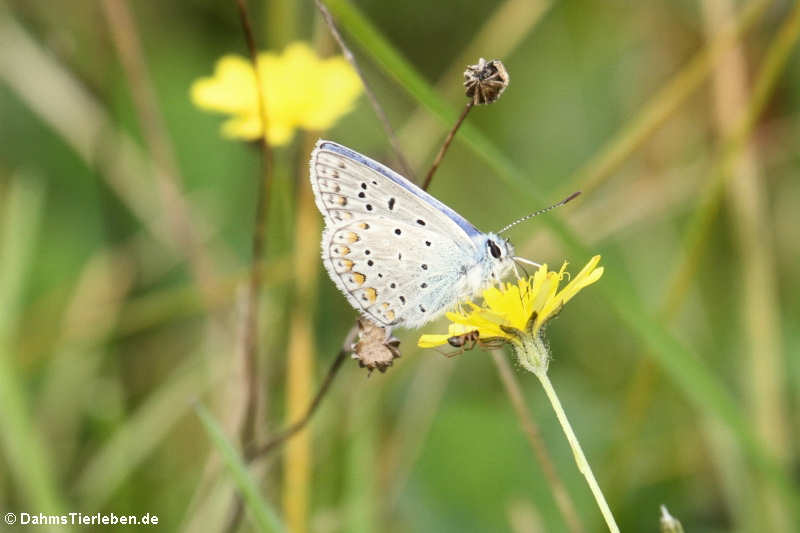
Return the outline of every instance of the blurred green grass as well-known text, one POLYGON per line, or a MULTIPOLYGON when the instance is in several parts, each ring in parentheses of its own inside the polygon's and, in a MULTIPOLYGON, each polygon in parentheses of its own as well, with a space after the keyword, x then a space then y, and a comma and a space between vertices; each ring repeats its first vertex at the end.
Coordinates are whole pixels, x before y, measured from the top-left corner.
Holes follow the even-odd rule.
MULTIPOLYGON (((557 265, 566 257, 576 267, 593 252, 603 253, 607 272, 597 289, 583 294, 550 328, 554 357, 551 373, 623 530, 655 530, 659 504, 666 503, 689 531, 748 531, 769 492, 762 480, 776 477, 796 505, 797 418, 791 415, 781 421, 789 440, 780 471, 760 470, 719 444, 706 413, 728 421, 759 460, 772 454, 749 411, 746 330, 742 321, 741 256, 727 199, 699 242, 701 252, 686 290, 686 304, 670 324, 656 314, 669 276, 683 258, 685 230, 716 164, 724 178, 709 86, 695 77, 662 118, 646 113, 706 44, 701 3, 568 2, 548 5, 543 16, 504 58, 512 83, 500 103, 473 111, 433 183, 433 193, 487 231, 559 197, 565 189, 593 184, 581 203, 513 231, 514 242, 531 258, 557 265), (670 377, 650 380, 640 425, 625 431, 638 365, 654 355, 670 377), (634 139, 624 156, 606 167, 601 156, 623 139, 634 139), (736 492, 730 488, 737 478, 757 480, 736 492), (749 495, 757 503, 743 511, 736 508, 749 495), (637 137, 635 124, 655 126, 637 137)), ((207 399, 227 432, 235 424, 239 390, 237 283, 248 267, 258 155, 255 147, 219 138, 219 119, 191 107, 187 87, 225 52, 246 54, 233 3, 198 1, 180 4, 131 3, 158 98, 179 165, 188 202, 205 227, 203 244, 215 262, 220 301, 208 307, 179 252, 152 234, 164 220, 144 220, 109 186, 107 157, 119 156, 108 143, 96 142, 91 159, 81 156, 8 81, 14 71, 0 63, 0 200, 4 235, 21 235, 32 222, 11 217, 15 186, 36 176, 44 194, 40 225, 25 244, 34 251, 11 289, 19 292, 15 306, 4 307, 4 393, 17 396, 16 416, 2 418, 4 439, 0 462, 0 511, 60 507, 70 510, 157 513, 167 530, 186 528, 208 511, 202 530, 221 530, 232 485, 213 464, 214 449, 190 407, 199 396, 207 399), (47 385, 59 360, 86 362, 59 375, 79 380, 62 403, 47 385), (98 256, 110 256, 125 267, 89 269, 98 256), (103 276, 127 290, 94 293, 103 276), (67 434, 54 433, 58 417, 70 421, 67 434)), ((310 519, 313 531, 478 531, 510 529, 510 503, 522 498, 540 515, 546 531, 565 530, 486 354, 475 350, 451 360, 414 349, 416 334, 403 332, 403 357, 386 373, 369 378, 349 362, 312 424, 314 469, 310 519), (407 481, 390 500, 398 475, 387 453, 418 375, 441 372, 431 416, 408 422, 420 439, 419 455, 410 454, 407 481)), ((406 3, 389 10, 379 1, 328 3, 397 129, 419 106, 440 119, 428 151, 430 155, 462 103, 431 88, 502 2, 406 3)), ((800 64, 792 44, 763 114, 751 125, 767 196, 767 222, 774 245, 781 389, 788 414, 797 411, 798 283, 797 111, 800 64)), ((52 62, 74 79, 108 116, 110 131, 125 132, 147 156, 129 86, 98 6, 79 11, 48 2, 10 1, 0 17, 13 17, 52 62)), ((298 142, 277 152, 262 330, 266 428, 278 429, 284 420, 285 332, 295 283, 287 260, 296 239, 318 239, 316 235, 293 235, 296 191, 308 178, 297 170, 307 157, 298 142)), ((601 521, 536 385, 520 372, 529 402, 587 530, 600 530, 601 521)), ((252 4, 261 41, 280 48, 286 40, 319 35, 313 3, 252 4), (294 25, 276 32, 278 12, 290 12, 294 25)), ((315 312, 317 376, 328 366, 354 316, 322 271, 315 312)), ((790 4, 747 3, 756 13, 742 37, 751 81, 756 80, 775 35, 788 16, 790 4)), ((355 110, 324 136, 391 163, 391 150, 364 98, 355 110)), ((269 460, 260 484, 266 501, 280 502, 280 469, 269 460)), ((152 175, 127 175, 157 205, 152 175)), ((65 93, 50 103, 64 114, 73 104, 65 93)))

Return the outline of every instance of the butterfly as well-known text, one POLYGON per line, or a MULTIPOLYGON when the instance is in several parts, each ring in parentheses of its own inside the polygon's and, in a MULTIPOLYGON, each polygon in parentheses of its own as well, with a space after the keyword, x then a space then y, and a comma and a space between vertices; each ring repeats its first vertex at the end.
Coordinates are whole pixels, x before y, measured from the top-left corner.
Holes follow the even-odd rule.
POLYGON ((517 259, 512 243, 495 233, 483 233, 463 217, 393 170, 353 150, 331 141, 319 140, 311 154, 310 179, 316 203, 326 222, 321 241, 322 260, 329 276, 355 309, 378 325, 387 328, 398 326, 417 328, 438 317, 461 302, 476 295, 511 271, 517 259))

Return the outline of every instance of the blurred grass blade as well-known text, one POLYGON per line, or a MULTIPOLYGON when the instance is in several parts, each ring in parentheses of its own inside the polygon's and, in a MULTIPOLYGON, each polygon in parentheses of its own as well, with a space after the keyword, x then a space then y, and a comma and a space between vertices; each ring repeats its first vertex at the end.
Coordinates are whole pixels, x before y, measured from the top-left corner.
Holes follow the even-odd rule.
POLYGON ((209 435, 214 445, 223 458, 230 471, 247 507, 250 511, 260 531, 271 531, 280 532, 284 531, 283 526, 275 513, 266 501, 261 498, 259 490, 249 473, 240 455, 233 447, 224 434, 220 426, 209 411, 201 404, 196 404, 195 409, 197 414, 209 435))
POLYGON ((378 497, 378 473, 376 469, 377 453, 376 406, 381 405, 380 397, 383 391, 372 383, 363 383, 354 391, 349 398, 349 444, 347 452, 346 509, 346 531, 354 533, 368 533, 379 530, 378 520, 383 502, 378 497))
MULTIPOLYGON (((316 305, 320 262, 318 238, 306 238, 310 236, 318 236, 320 232, 317 211, 312 190, 307 179, 298 184, 296 195, 296 209, 294 262, 296 280, 307 280, 294 286, 294 307, 289 319, 286 371, 286 422, 291 423, 302 418, 313 398, 313 377, 315 364, 315 332, 313 320, 316 305)), ((308 531, 308 521, 310 514, 314 462, 311 430, 302 431, 286 444, 283 456, 283 478, 282 505, 284 518, 289 529, 298 532, 308 531)), ((313 149, 315 136, 304 135, 298 175, 305 173, 307 163, 306 156, 313 149)))
POLYGON ((128 209, 156 239, 172 252, 177 251, 167 227, 155 187, 149 177, 156 166, 144 154, 135 140, 122 130, 114 129, 112 120, 101 104, 68 69, 43 48, 10 14, 0 11, 0 81, 22 101, 70 147, 90 168, 97 169, 100 175, 128 209))
POLYGON ((768 102, 800 36, 800 5, 796 4, 790 16, 785 19, 778 32, 772 40, 763 60, 754 84, 747 108, 736 124, 731 127, 731 131, 722 146, 720 158, 715 166, 686 227, 682 247, 683 257, 677 265, 667 286, 676 288, 674 295, 670 293, 666 308, 670 309, 676 305, 676 300, 692 279, 709 232, 716 217, 727 182, 733 174, 732 168, 751 135, 768 102))
POLYGON ((567 180, 560 194, 565 195, 577 188, 586 193, 596 188, 606 179, 688 99, 707 79, 713 66, 738 42, 739 38, 759 19, 771 2, 767 0, 754 0, 746 4, 732 23, 727 25, 714 34, 708 45, 697 54, 637 112, 632 120, 627 124, 602 149, 567 180))
POLYGON ((18 175, 10 184, 4 204, 0 210, 3 216, 0 228, 0 443, 5 463, 10 470, 15 484, 12 488, 22 495, 21 502, 25 503, 33 512, 58 513, 65 511, 65 507, 59 495, 52 462, 43 437, 38 431, 30 412, 24 386, 15 369, 13 338, 19 321, 26 278, 31 268, 31 260, 43 209, 44 191, 41 183, 32 177, 18 175))
MULTIPOLYGON (((624 267, 606 255, 606 268, 601 290, 614 311, 630 330, 640 338, 670 377, 699 409, 721 420, 733 430, 740 444, 744 446, 756 465, 788 495, 800 504, 800 495, 783 470, 779 468, 756 437, 752 428, 728 389, 703 360, 680 343, 642 304, 631 292, 631 288, 623 276, 624 267)), ((356 39, 367 53, 413 97, 446 124, 455 120, 458 113, 447 105, 412 67, 352 4, 344 0, 329 0, 328 5, 342 27, 356 39)), ((480 131, 466 123, 460 129, 460 139, 497 172, 499 177, 523 197, 530 199, 533 205, 546 205, 545 197, 535 184, 525 179, 524 174, 480 131)), ((587 257, 592 255, 580 238, 555 216, 543 217, 542 222, 550 227, 575 257, 587 257)))
POLYGON ((223 371, 211 371, 195 357, 190 357, 187 363, 177 369, 135 412, 131 413, 97 453, 91 459, 76 481, 76 490, 81 499, 81 503, 89 508, 100 508, 141 463, 152 453, 178 421, 190 410, 191 404, 187 398, 196 398, 225 375, 223 371))

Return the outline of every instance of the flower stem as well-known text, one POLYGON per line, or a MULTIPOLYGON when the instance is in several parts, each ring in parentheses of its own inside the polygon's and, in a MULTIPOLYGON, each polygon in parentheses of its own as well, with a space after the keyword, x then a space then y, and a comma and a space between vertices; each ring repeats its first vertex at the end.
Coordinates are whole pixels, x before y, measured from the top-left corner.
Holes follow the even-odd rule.
POLYGON ((571 533, 583 533, 585 529, 580 519, 572 500, 556 470, 552 459, 546 448, 539 429, 526 403, 519 383, 504 355, 500 350, 490 350, 491 355, 496 365, 502 382, 516 414, 537 460, 553 493, 554 499, 571 533))
POLYGON ((610 531, 614 533, 620 532, 610 509, 589 465, 578 440, 566 416, 565 412, 546 372, 546 371, 534 373, 540 381, 548 397, 570 445, 579 470, 584 476, 597 503, 610 531))
POLYGON ((430 184, 434 174, 438 168, 456 133, 472 108, 474 104, 472 100, 469 100, 456 122, 451 129, 437 155, 421 186, 422 190, 427 190, 430 184))

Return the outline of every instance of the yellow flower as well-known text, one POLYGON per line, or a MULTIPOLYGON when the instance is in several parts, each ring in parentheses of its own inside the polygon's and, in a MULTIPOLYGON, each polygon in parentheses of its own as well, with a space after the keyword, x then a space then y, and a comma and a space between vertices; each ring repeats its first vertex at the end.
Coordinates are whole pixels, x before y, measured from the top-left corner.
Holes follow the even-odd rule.
POLYGON ((503 343, 511 344, 521 366, 534 374, 540 381, 566 436, 579 470, 585 477, 611 532, 620 532, 617 525, 577 438, 568 420, 557 394, 547 374, 550 358, 548 346, 542 334, 542 327, 559 312, 564 305, 585 287, 595 282, 602 276, 604 269, 597 266, 601 256, 594 256, 586 265, 566 286, 559 290, 559 283, 566 274, 566 261, 558 272, 548 270, 546 265, 541 266, 533 277, 518 280, 516 284, 503 284, 500 289, 492 287, 483 291, 484 302, 481 306, 468 301, 466 310, 446 313, 451 322, 447 335, 422 335, 417 344, 422 347, 432 347, 447 343, 452 336, 461 335, 465 343, 452 342, 456 345, 477 342, 491 346, 503 343))
MULTIPOLYGON (((266 52, 259 53, 258 66, 266 105, 267 139, 272 145, 285 145, 292 139, 295 129, 323 130, 329 128, 343 115, 351 110, 362 89, 360 78, 342 56, 321 60, 305 42, 295 42, 286 47, 282 55, 266 52)), ((227 55, 218 60, 213 77, 196 79, 190 90, 192 102, 200 108, 232 115, 222 126, 222 134, 227 137, 251 140, 259 138, 263 131, 260 115, 255 72, 250 60, 237 55, 227 55)))
POLYGON ((559 312, 563 306, 582 289, 598 280, 602 275, 604 267, 597 267, 601 256, 594 256, 580 272, 564 287, 559 292, 558 285, 566 274, 566 261, 559 271, 549 271, 544 264, 532 277, 519 279, 516 284, 506 283, 500 289, 493 287, 483 290, 484 305, 478 305, 470 301, 466 305, 467 309, 455 312, 447 312, 447 316, 451 321, 447 334, 425 334, 418 339, 418 346, 426 348, 446 344, 450 337, 477 330, 481 341, 486 342, 502 340, 518 345, 527 339, 539 339, 539 332, 542 326, 559 312))

